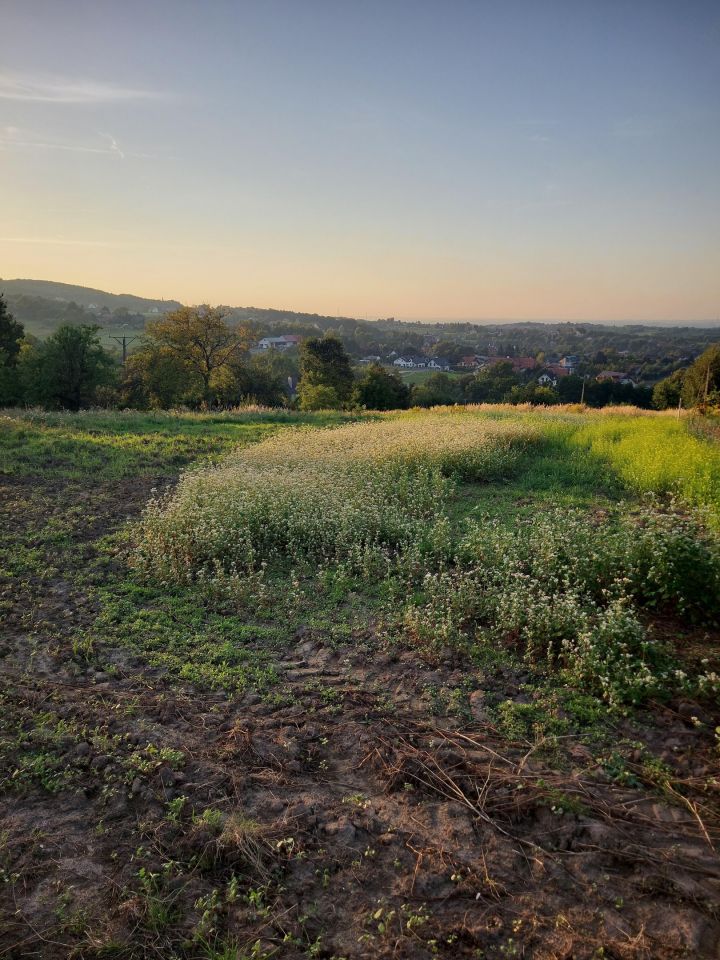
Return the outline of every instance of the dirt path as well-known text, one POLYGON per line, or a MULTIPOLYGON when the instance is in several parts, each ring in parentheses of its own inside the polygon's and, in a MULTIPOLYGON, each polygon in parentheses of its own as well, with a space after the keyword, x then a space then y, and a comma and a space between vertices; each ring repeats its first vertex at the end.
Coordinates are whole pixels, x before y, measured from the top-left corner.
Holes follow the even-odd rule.
MULTIPOLYGON (((276 698, 178 688, 123 649, 114 650, 115 675, 69 660, 67 644, 96 614, 92 595, 60 570, 3 584, 4 635, 0 676, 4 742, 0 812, 0 957, 302 958, 447 957, 629 958, 720 957, 720 859, 705 797, 694 790, 713 762, 711 738, 674 710, 656 713, 653 734, 688 787, 683 798, 612 780, 584 744, 569 739, 552 759, 537 745, 506 742, 489 723, 479 690, 465 719, 439 714, 432 690, 452 689, 466 666, 454 658, 423 664, 414 651, 380 651, 367 636, 339 649, 310 628, 289 639, 276 698)), ((148 480, 117 496, 97 496, 71 534, 89 563, 97 540, 139 510, 152 484, 148 480)), ((51 516, 68 508, 61 487, 31 492, 24 522, 42 525, 38 504, 51 516)), ((504 695, 518 696, 518 677, 507 676, 504 695)), ((6 488, 19 524, 19 490, 6 488)))

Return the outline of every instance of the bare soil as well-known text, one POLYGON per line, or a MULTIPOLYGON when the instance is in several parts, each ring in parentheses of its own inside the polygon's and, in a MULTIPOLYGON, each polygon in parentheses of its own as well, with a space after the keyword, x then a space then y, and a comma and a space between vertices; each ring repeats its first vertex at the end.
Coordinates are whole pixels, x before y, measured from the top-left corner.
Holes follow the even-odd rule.
MULTIPOLYGON (((20 750, 0 773, 0 958, 133 957, 429 958, 433 957, 636 958, 720 957, 719 760, 712 735, 718 719, 697 704, 665 704, 617 733, 631 737, 637 726, 675 777, 665 791, 646 782, 641 763, 628 759, 629 783, 617 782, 580 739, 566 738, 560 751, 503 739, 487 717, 484 690, 473 693, 469 718, 436 714, 428 689, 453 689, 467 665, 448 650, 434 662, 422 661, 415 650, 379 649, 369 631, 340 649, 320 632, 306 628, 290 638, 278 664, 286 694, 280 700, 179 687, 122 647, 109 653, 118 671, 113 677, 71 658, 68 644, 98 613, 90 592, 80 588, 74 571, 59 569, 33 577, 6 577, 1 585, 4 622, 0 653, 0 708, 13 729, 36 730, 38 714, 52 716, 52 749, 62 752, 69 782, 53 791, 15 776, 20 750)), ((138 514, 153 485, 152 479, 95 487, 84 502, 62 484, 24 485, 5 479, 2 487, 5 523, 36 529, 80 506, 72 534, 77 561, 92 566, 96 541, 138 514)), ((503 696, 519 697, 523 677, 510 674, 501 678, 503 696)))

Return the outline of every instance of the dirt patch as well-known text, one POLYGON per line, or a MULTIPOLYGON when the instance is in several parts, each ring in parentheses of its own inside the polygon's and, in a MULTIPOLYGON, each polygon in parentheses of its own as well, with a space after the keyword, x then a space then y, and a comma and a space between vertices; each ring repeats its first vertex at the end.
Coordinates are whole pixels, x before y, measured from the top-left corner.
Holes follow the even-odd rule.
MULTIPOLYGON (((68 660, 68 646, 98 612, 81 578, 53 570, 47 524, 56 515, 64 524, 76 502, 63 485, 4 484, 3 493, 28 549, 38 549, 38 575, 3 582, 6 633, 0 676, 4 738, 0 804, 0 958, 126 957, 323 958, 427 957, 648 958, 718 957, 720 878, 717 755, 711 730, 718 719, 696 704, 670 704, 642 717, 644 738, 668 770, 667 783, 649 782, 646 761, 626 750, 620 774, 577 737, 549 753, 542 743, 507 741, 491 723, 487 695, 520 696, 522 676, 501 677, 502 690, 473 690, 464 715, 438 714, 435 691, 454 690, 469 666, 449 652, 426 664, 412 651, 377 649, 368 635, 340 648, 309 627, 290 638, 278 665, 281 696, 265 698, 174 686, 120 649, 115 654, 123 668, 112 675, 68 660)), ((98 542, 140 511, 155 481, 143 479, 97 489, 60 536, 69 536, 82 563, 91 570, 98 542)), ((628 722, 617 738, 637 736, 637 722, 628 722)))

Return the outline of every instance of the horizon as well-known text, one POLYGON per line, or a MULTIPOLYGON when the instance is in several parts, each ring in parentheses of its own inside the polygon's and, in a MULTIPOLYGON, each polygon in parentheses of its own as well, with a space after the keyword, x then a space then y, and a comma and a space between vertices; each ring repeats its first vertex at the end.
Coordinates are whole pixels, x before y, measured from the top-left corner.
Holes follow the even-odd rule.
POLYGON ((720 318, 697 318, 686 320, 622 319, 608 320, 600 318, 587 319, 578 317, 561 319, 549 317, 484 318, 462 317, 400 317, 360 316, 341 314, 324 314, 317 310, 299 310, 293 307, 253 304, 212 303, 207 301, 195 303, 184 303, 176 297, 159 297, 149 293, 140 294, 129 290, 112 291, 82 284, 69 284, 61 280, 50 280, 46 278, 10 277, 0 279, 0 296, 3 283, 27 282, 64 284, 111 296, 132 296, 155 301, 178 301, 184 306, 196 307, 205 305, 222 308, 282 312, 330 317, 368 322, 384 322, 390 320, 411 324, 442 325, 446 324, 497 325, 543 324, 550 325, 569 324, 621 327, 625 326, 690 327, 701 329, 713 329, 720 326, 720 318))
POLYGON ((212 6, 160 0, 150 8, 137 0, 115 7, 78 0, 61 5, 45 0, 10 1, 4 8, 5 57, 0 73, 0 174, 6 185, 0 243, 1 272, 91 287, 196 303, 290 304, 265 308, 346 317, 390 317, 418 323, 582 323, 654 326, 716 326, 720 309, 720 178, 716 162, 720 151, 720 8, 704 0, 683 4, 643 0, 628 9, 607 5, 585 7, 557 0, 540 5, 520 0, 500 8, 457 0, 450 8, 431 2, 340 6, 319 0, 212 6))

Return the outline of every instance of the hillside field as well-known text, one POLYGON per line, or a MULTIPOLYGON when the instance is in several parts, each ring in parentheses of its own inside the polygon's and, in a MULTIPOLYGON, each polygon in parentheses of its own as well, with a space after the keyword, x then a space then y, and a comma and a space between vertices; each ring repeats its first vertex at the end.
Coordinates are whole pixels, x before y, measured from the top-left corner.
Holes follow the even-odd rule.
POLYGON ((224 960, 402 958, 669 958, 720 957, 720 441, 710 420, 627 409, 531 408, 498 405, 378 414, 298 413, 250 409, 218 414, 7 411, 0 418, 0 489, 4 518, 0 558, 0 957, 224 960))

